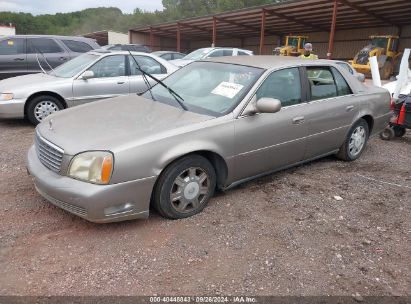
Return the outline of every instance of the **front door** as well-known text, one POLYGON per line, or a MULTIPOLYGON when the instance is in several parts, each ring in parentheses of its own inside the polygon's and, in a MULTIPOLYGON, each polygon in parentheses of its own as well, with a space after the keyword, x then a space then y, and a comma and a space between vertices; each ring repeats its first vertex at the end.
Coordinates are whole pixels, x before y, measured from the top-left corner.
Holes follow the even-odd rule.
POLYGON ((23 75, 27 73, 26 43, 24 38, 7 38, 9 39, 0 40, 0 79, 2 79, 10 77, 23 75))
POLYGON ((73 83, 73 89, 74 105, 77 105, 101 99, 125 95, 129 95, 129 81, 126 72, 126 56, 122 55, 111 55, 102 58, 87 70, 93 71, 95 77, 93 78, 85 80, 81 79, 75 79, 73 83))
POLYGON ((355 96, 347 82, 339 71, 333 67, 307 67, 307 73, 310 90, 310 96, 306 112, 306 117, 308 124, 310 135, 307 142, 307 149, 305 157, 308 159, 326 154, 334 150, 339 149, 342 144, 349 129, 358 115, 359 107, 359 102, 365 97, 355 96))
POLYGON ((271 73, 266 79, 257 91, 256 96, 257 100, 264 97, 277 99, 281 101, 282 105, 282 109, 276 113, 262 113, 244 117, 240 116, 235 122, 235 132, 236 168, 235 179, 239 180, 284 167, 300 161, 303 159, 306 146, 306 137, 308 133, 305 117, 305 109, 307 105, 302 94, 301 75, 299 68, 288 68, 271 73))

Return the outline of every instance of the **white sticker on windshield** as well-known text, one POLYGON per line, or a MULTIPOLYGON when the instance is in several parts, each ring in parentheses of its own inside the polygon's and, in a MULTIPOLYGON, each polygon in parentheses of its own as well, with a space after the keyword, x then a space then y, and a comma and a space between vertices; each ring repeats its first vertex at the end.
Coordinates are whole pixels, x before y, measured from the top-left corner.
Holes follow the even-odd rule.
POLYGON ((227 82, 221 82, 216 88, 215 87, 211 93, 214 94, 226 97, 231 99, 236 96, 236 95, 244 86, 240 84, 233 83, 227 82))

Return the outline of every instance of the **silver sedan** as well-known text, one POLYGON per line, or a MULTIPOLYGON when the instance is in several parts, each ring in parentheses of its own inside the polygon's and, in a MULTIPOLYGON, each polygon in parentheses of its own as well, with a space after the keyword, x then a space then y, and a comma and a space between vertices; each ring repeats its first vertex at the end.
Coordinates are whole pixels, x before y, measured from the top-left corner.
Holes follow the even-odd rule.
MULTIPOLYGON (((147 90, 147 84, 139 68, 161 79, 175 71, 177 67, 156 56, 145 53, 132 52, 134 59, 126 51, 110 51, 103 50, 88 52, 62 65, 47 73, 20 76, 0 81, 0 118, 22 118, 27 117, 33 124, 37 124, 45 119, 49 114, 67 108, 102 99, 124 95, 140 93, 147 90)), ((153 80, 148 78, 149 83, 153 85, 153 80)))
POLYGON ((148 217, 150 203, 165 217, 175 219, 191 216, 202 210, 216 189, 226 189, 253 178, 331 154, 347 161, 352 161, 360 157, 365 148, 368 138, 382 131, 391 117, 389 92, 381 88, 365 86, 342 67, 332 61, 308 60, 288 57, 266 56, 236 56, 194 62, 173 73, 160 84, 140 96, 128 96, 115 98, 53 114, 36 128, 36 143, 28 153, 28 170, 34 177, 37 191, 53 204, 91 221, 106 222, 148 217))

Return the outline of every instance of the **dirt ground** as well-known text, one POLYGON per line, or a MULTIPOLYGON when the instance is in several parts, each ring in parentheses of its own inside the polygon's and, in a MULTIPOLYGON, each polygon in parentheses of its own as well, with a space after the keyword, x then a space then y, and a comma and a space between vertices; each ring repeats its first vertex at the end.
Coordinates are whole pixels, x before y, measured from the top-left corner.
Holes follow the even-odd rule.
POLYGON ((411 295, 411 132, 401 139, 385 142, 377 138, 372 139, 360 160, 350 163, 338 161, 332 157, 255 180, 216 196, 202 213, 189 219, 174 221, 164 219, 153 212, 149 219, 110 224, 96 224, 90 223, 51 205, 37 194, 25 168, 25 154, 33 140, 33 127, 26 122, 18 120, 0 120, 0 295, 9 295, 262 295, 411 295), (342 201, 333 197, 340 196, 342 201))

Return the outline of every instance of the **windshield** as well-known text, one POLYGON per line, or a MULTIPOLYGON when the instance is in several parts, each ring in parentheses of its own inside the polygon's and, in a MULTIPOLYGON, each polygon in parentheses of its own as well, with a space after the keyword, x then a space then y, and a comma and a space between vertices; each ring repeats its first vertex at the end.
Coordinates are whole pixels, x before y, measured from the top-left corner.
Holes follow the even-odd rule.
POLYGON ((213 49, 210 48, 201 48, 203 49, 199 49, 190 53, 181 59, 188 60, 197 60, 205 58, 208 53, 213 49))
POLYGON ((298 47, 298 38, 293 38, 289 37, 288 40, 288 46, 291 46, 298 47))
POLYGON ((50 73, 51 74, 58 77, 69 78, 74 76, 80 72, 86 67, 95 61, 100 56, 86 53, 79 56, 65 63, 54 69, 54 73, 52 70, 50 73))
POLYGON ((376 37, 371 40, 371 44, 380 48, 386 48, 387 46, 388 39, 384 37, 376 37))
MULTIPOLYGON (((189 111, 215 116, 222 116, 232 111, 238 104, 254 84, 264 71, 263 69, 239 65, 209 62, 195 62, 175 72, 165 79, 164 83, 171 88, 183 98, 183 103, 189 111)), ((155 100, 178 107, 178 105, 171 94, 163 86, 156 84, 151 91, 155 100)), ((142 95, 147 98, 152 99, 150 92, 148 91, 142 95)))

